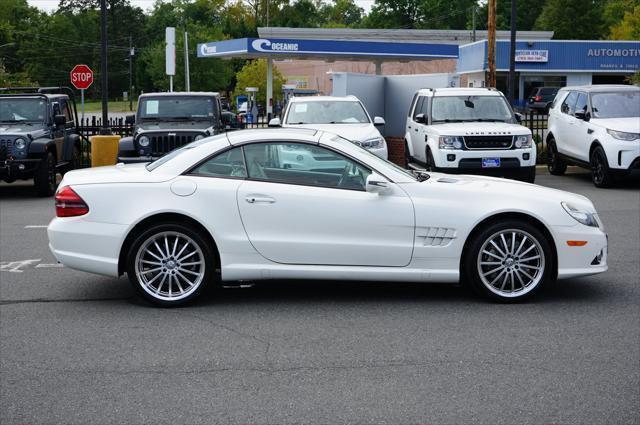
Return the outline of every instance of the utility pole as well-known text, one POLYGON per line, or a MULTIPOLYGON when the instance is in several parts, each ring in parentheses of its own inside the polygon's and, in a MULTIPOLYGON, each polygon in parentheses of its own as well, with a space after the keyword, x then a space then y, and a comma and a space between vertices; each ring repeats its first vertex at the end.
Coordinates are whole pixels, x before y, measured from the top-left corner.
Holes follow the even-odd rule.
POLYGON ((133 59, 135 52, 134 48, 132 45, 132 37, 130 34, 129 39, 129 107, 131 112, 132 110, 133 87, 132 69, 132 65, 133 59))
POLYGON ((488 72, 486 80, 486 87, 496 87, 496 69, 495 58, 496 36, 496 0, 489 0, 488 3, 488 47, 487 51, 488 59, 488 72))
POLYGON ((186 30, 185 29, 184 36, 184 54, 185 76, 185 91, 189 92, 190 90, 190 75, 189 66, 188 43, 188 35, 186 30))
POLYGON ((100 132, 103 135, 110 135, 111 131, 108 125, 108 82, 107 59, 107 19, 106 0, 100 0, 101 18, 101 82, 102 106, 102 126, 100 132))
POLYGON ((476 42, 476 5, 474 2, 474 4, 472 7, 472 42, 476 42))
POLYGON ((515 99, 515 59, 517 22, 516 21, 516 0, 511 0, 510 35, 510 57, 508 89, 508 99, 513 106, 515 99))

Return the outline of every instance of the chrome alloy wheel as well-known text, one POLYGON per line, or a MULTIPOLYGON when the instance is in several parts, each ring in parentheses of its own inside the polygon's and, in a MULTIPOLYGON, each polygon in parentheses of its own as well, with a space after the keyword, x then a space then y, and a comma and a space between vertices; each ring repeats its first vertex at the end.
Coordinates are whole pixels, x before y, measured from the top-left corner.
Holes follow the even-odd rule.
POLYGON ((137 279, 140 285, 148 294, 157 299, 168 301, 176 301, 184 298, 197 289, 204 279, 205 273, 205 264, 203 252, 195 241, 183 233, 172 231, 168 231, 155 234, 144 241, 138 250, 135 261, 135 271, 137 279))
POLYGON ((545 269, 545 257, 544 252, 538 240, 530 234, 520 229, 505 229, 494 234, 485 241, 478 254, 477 263, 478 272, 482 282, 490 291, 502 297, 519 297, 533 290, 542 280, 545 269))

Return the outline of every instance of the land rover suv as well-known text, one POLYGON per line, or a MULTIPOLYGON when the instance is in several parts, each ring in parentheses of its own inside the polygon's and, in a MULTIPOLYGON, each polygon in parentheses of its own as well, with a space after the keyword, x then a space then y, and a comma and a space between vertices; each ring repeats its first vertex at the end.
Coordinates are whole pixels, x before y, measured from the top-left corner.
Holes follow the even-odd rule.
POLYGON ((50 196, 55 192, 58 173, 63 173, 77 167, 80 163, 81 149, 81 140, 76 126, 78 122, 76 109, 72 91, 67 88, 52 88, 25 87, 21 88, 0 88, 0 179, 10 183, 19 180, 25 180, 33 178, 36 191, 39 196, 50 196))
POLYGON ((531 183, 535 181, 536 149, 530 130, 519 124, 520 116, 514 113, 504 95, 495 89, 477 88, 445 88, 441 89, 421 89, 414 95, 406 122, 405 145, 406 164, 415 161, 424 165, 428 170, 452 173, 486 174, 514 178, 531 183))
POLYGON ((219 94, 214 92, 168 92, 166 93, 151 93, 140 95, 138 102, 137 114, 126 117, 126 122, 134 125, 133 136, 122 138, 119 143, 118 162, 130 163, 137 162, 150 162, 175 149, 194 141, 224 131, 224 126, 222 122, 222 112, 219 94))

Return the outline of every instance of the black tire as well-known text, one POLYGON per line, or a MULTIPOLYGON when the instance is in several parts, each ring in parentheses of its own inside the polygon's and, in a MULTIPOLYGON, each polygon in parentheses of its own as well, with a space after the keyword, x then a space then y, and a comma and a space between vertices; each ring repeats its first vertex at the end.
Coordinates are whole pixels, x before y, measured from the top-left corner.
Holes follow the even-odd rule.
POLYGON ((546 157, 547 161, 547 166, 550 174, 559 176, 565 174, 567 168, 567 164, 560 158, 554 138, 549 138, 547 145, 547 153, 546 157))
POLYGON ((56 158, 52 152, 47 152, 36 169, 34 175, 34 185, 38 196, 46 197, 47 196, 52 196, 55 192, 57 185, 56 158))
POLYGON ((534 166, 530 167, 526 167, 522 170, 520 171, 517 179, 524 182, 531 183, 535 183, 536 175, 536 168, 537 167, 534 166))
POLYGON ((477 294, 490 299, 502 302, 517 302, 531 297, 538 293, 554 277, 555 262, 552 249, 549 241, 542 231, 529 222, 515 219, 510 219, 502 221, 491 223, 474 234, 468 245, 463 258, 463 270, 464 282, 477 294), (498 247, 505 252, 501 254, 490 242, 498 237, 498 247), (500 235, 505 234, 506 250, 500 235), (515 243, 512 243, 511 234, 516 234, 515 243), (509 253, 513 245, 517 248, 513 251, 515 255, 509 253), (531 273, 532 281, 526 277, 525 273, 531 273), (522 259, 522 253, 527 257, 522 259))
POLYGON ((127 254, 126 261, 126 271, 131 284, 144 299, 155 305, 163 307, 172 307, 186 304, 197 298, 204 288, 213 282, 217 265, 215 261, 216 256, 210 243, 197 231, 190 226, 178 223, 162 223, 149 227, 136 236, 127 254), (160 239, 160 251, 152 242, 160 239), (190 287, 187 279, 193 279, 193 283, 190 287), (195 261, 200 261, 199 265, 194 265, 195 261), (188 246, 182 245, 188 241, 188 246), (166 238, 165 244, 161 242, 166 238))
POLYGON ((70 160, 69 165, 65 168, 63 176, 66 172, 71 171, 75 169, 79 169, 81 166, 81 154, 80 149, 78 145, 74 145, 72 152, 72 156, 70 160))
POLYGON ((412 160, 409 149, 408 144, 408 143, 405 139, 404 146, 404 165, 406 169, 409 169, 409 164, 410 164, 412 160))
POLYGON ((607 188, 612 186, 614 182, 614 177, 609 168, 605 152, 601 146, 597 146, 592 152, 590 158, 592 180, 595 186, 601 188, 607 188))
POLYGON ((427 145, 426 150, 426 160, 425 167, 426 171, 437 172, 438 170, 435 164, 435 160, 429 147, 427 145))

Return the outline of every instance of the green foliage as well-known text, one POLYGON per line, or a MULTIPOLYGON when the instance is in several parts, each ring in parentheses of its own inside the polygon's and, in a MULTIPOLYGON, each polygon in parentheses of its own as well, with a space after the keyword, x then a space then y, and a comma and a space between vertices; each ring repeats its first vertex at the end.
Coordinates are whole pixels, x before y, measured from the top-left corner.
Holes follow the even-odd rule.
POLYGON ((610 38, 618 40, 640 40, 640 5, 636 5, 633 9, 625 12, 623 17, 619 23, 611 27, 610 38))
POLYGON ((603 10, 606 0, 546 0, 540 16, 537 18, 534 29, 539 30, 550 30, 554 31, 554 38, 559 39, 601 39, 606 32, 604 27, 603 10))
MULTIPOLYGON (((245 94, 246 87, 258 87, 259 89, 256 98, 258 102, 264 104, 266 101, 266 85, 267 63, 266 59, 259 59, 248 62, 236 75, 237 81, 235 89, 233 93, 233 97, 241 94, 245 94)), ((274 66, 273 71, 273 94, 274 102, 282 97, 282 85, 286 82, 281 73, 274 66)))
MULTIPOLYGON (((516 15, 516 26, 518 31, 529 31, 533 29, 535 22, 542 10, 542 1, 538 0, 517 0, 516 15)), ((507 0, 497 1, 496 8, 496 28, 499 30, 510 30, 511 5, 511 1, 507 0)), ((488 2, 484 2, 479 6, 476 19, 476 28, 486 30, 487 28, 488 2)), ((467 28, 471 28, 469 25, 467 28)))

